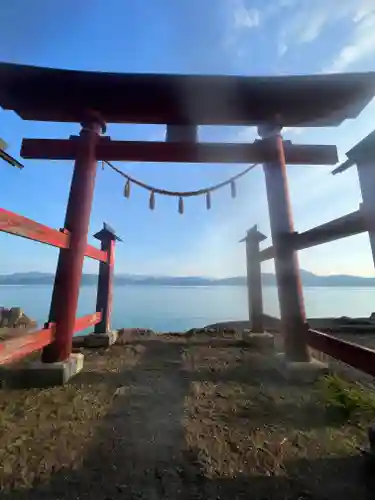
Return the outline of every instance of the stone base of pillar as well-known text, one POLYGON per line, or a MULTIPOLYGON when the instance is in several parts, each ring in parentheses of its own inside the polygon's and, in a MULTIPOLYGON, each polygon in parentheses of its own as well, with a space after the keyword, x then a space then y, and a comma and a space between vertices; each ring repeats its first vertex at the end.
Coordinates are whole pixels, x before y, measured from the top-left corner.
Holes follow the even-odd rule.
POLYGON ((1 388, 45 388, 64 385, 70 379, 81 371, 83 367, 84 356, 80 353, 72 353, 67 360, 61 362, 51 363, 43 363, 40 361, 32 362, 27 365, 12 365, 1 367, 0 374, 0 384, 1 388))
POLYGON ((278 362, 278 368, 282 376, 287 380, 294 383, 302 383, 311 384, 317 381, 321 377, 329 374, 330 372, 328 365, 318 360, 313 358, 309 361, 305 362, 295 362, 286 360, 284 353, 278 353, 276 357, 278 362))
POLYGON ((243 336, 243 340, 248 346, 258 350, 265 351, 274 351, 274 336, 267 332, 263 332, 259 333, 253 332, 248 333, 244 332, 243 336))
POLYGON ((88 348, 109 347, 117 342, 118 334, 118 330, 108 332, 104 333, 95 333, 85 336, 84 339, 85 339, 83 347, 88 348))

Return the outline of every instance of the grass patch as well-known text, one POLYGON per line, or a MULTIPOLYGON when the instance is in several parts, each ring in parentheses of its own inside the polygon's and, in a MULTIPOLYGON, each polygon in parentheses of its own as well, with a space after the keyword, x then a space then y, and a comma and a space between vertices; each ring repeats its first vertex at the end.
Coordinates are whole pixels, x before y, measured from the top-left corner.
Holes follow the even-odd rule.
POLYGON ((103 351, 85 351, 85 369, 66 386, 44 390, 0 391, 0 487, 2 500, 41 500, 47 498, 85 498, 95 493, 98 498, 122 499, 127 498, 189 498, 211 500, 282 498, 369 500, 368 491, 359 472, 363 460, 357 449, 368 445, 366 429, 375 411, 375 396, 358 384, 352 384, 338 377, 327 377, 315 386, 288 382, 280 375, 275 357, 231 341, 190 341, 161 337, 137 345, 115 346, 103 351), (334 409, 348 420, 328 419, 327 408, 334 409), (347 419, 357 414, 356 421, 347 419))
POLYGON ((123 384, 121 372, 132 369, 137 363, 142 353, 139 346, 115 347, 106 351, 86 351, 84 370, 65 386, 45 389, 13 390, 0 390, 0 490, 3 494, 9 490, 22 490, 33 487, 37 482, 48 484, 54 474, 65 468, 74 470, 80 467, 89 447, 94 440, 100 423, 106 416, 113 404, 117 388, 123 384))
POLYGON ((326 408, 333 416, 348 420, 354 419, 359 416, 363 417, 375 414, 375 394, 369 390, 365 390, 360 384, 354 382, 350 382, 343 379, 336 375, 330 375, 323 378, 319 384, 320 388, 326 408))

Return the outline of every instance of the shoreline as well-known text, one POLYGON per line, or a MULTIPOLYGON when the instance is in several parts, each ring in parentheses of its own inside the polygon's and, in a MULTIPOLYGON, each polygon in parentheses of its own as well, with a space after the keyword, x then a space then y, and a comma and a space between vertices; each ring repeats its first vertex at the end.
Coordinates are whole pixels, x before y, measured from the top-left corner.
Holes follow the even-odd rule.
MULTIPOLYGON (((155 283, 131 282, 126 283, 114 283, 114 287, 122 287, 133 286, 137 287, 141 286, 148 287, 179 288, 218 288, 223 287, 227 288, 236 287, 246 288, 247 287, 246 283, 222 283, 200 284, 191 285, 187 284, 177 284, 155 283)), ((322 284, 310 284, 302 283, 303 288, 316 288, 339 289, 375 289, 375 284, 368 284, 364 283, 360 284, 328 284, 330 283, 322 284)), ((0 287, 16 287, 37 286, 35 287, 44 286, 53 286, 53 281, 46 283, 37 282, 33 283, 0 283, 0 287)), ((80 287, 96 287, 97 283, 82 283, 80 287)), ((277 288, 278 285, 271 283, 261 285, 265 288, 277 288)))

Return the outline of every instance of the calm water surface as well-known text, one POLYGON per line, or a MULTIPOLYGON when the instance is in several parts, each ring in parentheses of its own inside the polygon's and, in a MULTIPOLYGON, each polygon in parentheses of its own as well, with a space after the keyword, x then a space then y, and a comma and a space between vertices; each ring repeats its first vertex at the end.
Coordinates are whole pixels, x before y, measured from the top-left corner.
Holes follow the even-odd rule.
MULTIPOLYGON (((189 287, 145 286, 115 286, 114 295, 113 328, 128 327, 150 328, 156 331, 179 331, 221 321, 247 319, 247 307, 246 288, 241 286, 189 287)), ((307 313, 308 317, 331 316, 369 316, 375 309, 375 288, 357 288, 309 287, 304 289, 304 294, 307 313)), ((47 319, 52 289, 50 285, 0 286, 0 305, 8 307, 19 305, 31 317, 37 320, 42 325, 47 319)), ((78 316, 95 312, 96 296, 96 287, 87 286, 81 287, 78 316)), ((264 287, 264 307, 266 312, 275 316, 279 316, 276 287, 264 287)))

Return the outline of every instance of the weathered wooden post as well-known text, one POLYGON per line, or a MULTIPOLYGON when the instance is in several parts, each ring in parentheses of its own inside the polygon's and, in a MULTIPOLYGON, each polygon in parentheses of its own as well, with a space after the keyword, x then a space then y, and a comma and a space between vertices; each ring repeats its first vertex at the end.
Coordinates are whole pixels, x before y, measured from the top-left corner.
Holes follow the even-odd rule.
POLYGON ((101 250, 107 253, 107 262, 100 261, 99 268, 96 309, 96 311, 102 314, 100 322, 95 325, 94 336, 90 336, 90 341, 98 343, 110 345, 114 343, 117 337, 116 332, 111 331, 111 316, 112 310, 113 288, 114 267, 115 257, 115 245, 116 241, 122 241, 115 233, 115 232, 108 224, 104 223, 103 229, 93 236, 101 242, 101 250))
POLYGON ((260 252, 259 243, 267 238, 258 231, 256 224, 248 231, 246 237, 240 241, 246 243, 247 284, 248 304, 248 311, 251 328, 251 332, 245 331, 243 335, 243 340, 252 347, 263 351, 274 349, 274 340, 273 335, 264 331, 263 301, 262 296, 261 267, 260 252))
POLYGON ((361 206, 361 210, 365 219, 366 229, 368 230, 374 265, 375 265, 375 131, 373 131, 346 154, 351 164, 355 163, 357 166, 359 181, 363 202, 361 206))
POLYGON ((256 224, 247 232, 247 236, 240 242, 246 242, 246 253, 247 275, 248 308, 252 331, 260 333, 264 331, 263 320, 263 304, 262 291, 261 272, 260 249, 260 243, 266 239, 266 236, 259 232, 256 224))
POLYGON ((68 249, 60 249, 50 309, 49 322, 56 323, 55 337, 54 341, 43 349, 42 358, 43 363, 53 363, 68 360, 71 354, 72 344, 82 272, 83 263, 87 244, 87 240, 94 189, 97 165, 96 152, 96 145, 101 133, 106 126, 94 115, 89 117, 82 124, 82 129, 77 139, 77 153, 65 218, 64 229, 68 231, 70 236, 70 245, 68 249))

